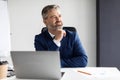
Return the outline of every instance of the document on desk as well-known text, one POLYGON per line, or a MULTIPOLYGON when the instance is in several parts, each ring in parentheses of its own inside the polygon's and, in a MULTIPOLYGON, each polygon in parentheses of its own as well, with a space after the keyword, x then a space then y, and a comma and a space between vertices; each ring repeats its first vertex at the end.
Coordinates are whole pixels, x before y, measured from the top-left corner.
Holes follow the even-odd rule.
POLYGON ((87 70, 89 71, 82 69, 84 70, 77 69, 79 70, 70 70, 66 71, 64 75, 61 80, 120 80, 120 79, 119 75, 120 77, 120 72, 118 71, 119 72, 115 71, 113 70, 115 69, 104 69, 100 68, 102 69, 93 69, 87 70), (94 71, 91 71, 92 70, 94 71))
POLYGON ((92 80, 90 76, 92 75, 87 75, 82 73, 76 72, 72 70, 70 70, 66 72, 65 73, 62 78, 61 80, 92 80))

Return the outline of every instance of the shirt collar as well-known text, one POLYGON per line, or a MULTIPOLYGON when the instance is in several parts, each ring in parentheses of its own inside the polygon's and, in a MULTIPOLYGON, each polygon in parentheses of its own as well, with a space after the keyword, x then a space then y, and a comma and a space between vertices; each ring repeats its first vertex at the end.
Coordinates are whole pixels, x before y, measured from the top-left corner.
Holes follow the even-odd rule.
POLYGON ((53 33, 48 32, 53 39, 55 35, 51 34, 53 33))

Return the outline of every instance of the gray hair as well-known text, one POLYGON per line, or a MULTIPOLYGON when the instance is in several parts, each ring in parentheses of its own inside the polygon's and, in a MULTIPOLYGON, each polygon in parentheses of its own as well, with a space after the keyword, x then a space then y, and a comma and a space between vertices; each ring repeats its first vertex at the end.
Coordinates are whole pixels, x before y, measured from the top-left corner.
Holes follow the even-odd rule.
POLYGON ((52 9, 59 9, 60 8, 59 5, 49 5, 45 6, 42 10, 42 14, 41 12, 43 19, 45 19, 49 16, 47 16, 49 10, 50 11, 52 9))

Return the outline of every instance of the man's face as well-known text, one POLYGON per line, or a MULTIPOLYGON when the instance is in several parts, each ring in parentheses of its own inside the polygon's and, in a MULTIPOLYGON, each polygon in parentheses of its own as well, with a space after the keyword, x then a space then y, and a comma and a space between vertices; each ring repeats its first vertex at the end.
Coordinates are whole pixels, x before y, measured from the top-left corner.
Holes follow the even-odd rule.
POLYGON ((56 30, 57 29, 61 29, 63 24, 61 16, 60 11, 56 9, 53 9, 49 11, 46 19, 44 19, 44 22, 48 28, 49 29, 56 30))

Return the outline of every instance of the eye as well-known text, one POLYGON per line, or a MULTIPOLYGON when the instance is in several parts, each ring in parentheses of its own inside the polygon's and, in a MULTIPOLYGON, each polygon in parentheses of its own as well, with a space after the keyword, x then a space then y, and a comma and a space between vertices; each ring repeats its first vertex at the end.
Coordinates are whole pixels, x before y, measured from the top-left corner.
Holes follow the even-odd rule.
POLYGON ((61 15, 58 16, 61 17, 61 15))
POLYGON ((56 16, 52 15, 54 16, 49 17, 52 18, 56 18, 56 16))

